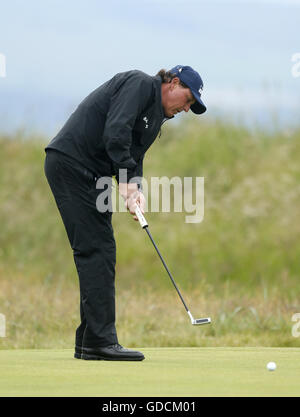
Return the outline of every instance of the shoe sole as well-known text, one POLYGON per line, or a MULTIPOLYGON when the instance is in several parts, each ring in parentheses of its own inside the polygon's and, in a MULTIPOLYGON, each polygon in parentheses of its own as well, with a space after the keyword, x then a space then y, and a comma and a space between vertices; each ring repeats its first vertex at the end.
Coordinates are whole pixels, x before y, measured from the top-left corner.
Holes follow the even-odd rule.
POLYGON ((88 360, 98 360, 117 361, 141 361, 145 359, 145 357, 130 357, 132 358, 124 357, 118 357, 114 358, 110 357, 109 358, 107 357, 95 355, 86 354, 82 354, 81 357, 81 359, 88 360))

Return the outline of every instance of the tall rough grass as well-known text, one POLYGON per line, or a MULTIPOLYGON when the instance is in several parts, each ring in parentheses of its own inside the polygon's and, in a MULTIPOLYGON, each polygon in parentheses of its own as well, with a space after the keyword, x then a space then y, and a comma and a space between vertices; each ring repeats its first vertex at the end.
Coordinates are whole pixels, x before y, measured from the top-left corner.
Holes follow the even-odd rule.
MULTIPOLYGON (((251 130, 217 121, 213 123, 200 123, 190 120, 183 125, 164 127, 162 134, 147 153, 144 166, 144 175, 148 180, 152 176, 205 177, 205 214, 203 222, 196 224, 185 224, 185 213, 146 213, 152 233, 195 316, 211 315, 214 324, 196 329, 188 324, 188 318, 146 235, 127 213, 115 213, 113 219, 117 249, 117 323, 120 342, 133 346, 299 346, 300 340, 292 336, 292 315, 300 311, 300 282, 299 278, 300 228, 299 216, 300 198, 300 130, 273 133, 251 130)), ((39 347, 69 347, 74 342, 74 331, 79 319, 78 303, 79 299, 77 276, 67 238, 43 172, 45 137, 24 138, 21 133, 11 137, 0 137, 0 312, 6 316, 7 336, 0 339, 0 348, 39 347)))

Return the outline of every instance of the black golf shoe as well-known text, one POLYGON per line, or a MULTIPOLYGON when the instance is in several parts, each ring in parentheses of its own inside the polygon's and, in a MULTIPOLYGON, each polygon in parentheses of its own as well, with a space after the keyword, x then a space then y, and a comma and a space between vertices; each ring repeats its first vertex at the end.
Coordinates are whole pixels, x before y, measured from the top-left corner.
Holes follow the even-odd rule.
POLYGON ((144 355, 140 352, 127 349, 123 347, 119 343, 111 345, 104 347, 93 347, 95 348, 87 347, 82 347, 81 359, 90 360, 99 360, 122 361, 141 361, 145 359, 144 355))
POLYGON ((81 346, 77 346, 76 344, 75 349, 74 358, 79 359, 81 359, 82 352, 82 348, 81 346))

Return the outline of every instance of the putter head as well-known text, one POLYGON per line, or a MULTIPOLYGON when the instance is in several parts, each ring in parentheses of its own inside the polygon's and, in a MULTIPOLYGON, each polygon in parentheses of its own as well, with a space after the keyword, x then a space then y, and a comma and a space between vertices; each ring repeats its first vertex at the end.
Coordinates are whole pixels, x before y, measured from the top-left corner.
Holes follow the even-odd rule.
POLYGON ((187 312, 191 320, 191 323, 194 325, 198 325, 207 324, 211 323, 211 318, 204 318, 194 319, 192 315, 188 309, 187 312))
POLYGON ((197 319, 193 319, 192 324, 195 325, 200 325, 207 324, 211 323, 211 318, 201 318, 197 319))

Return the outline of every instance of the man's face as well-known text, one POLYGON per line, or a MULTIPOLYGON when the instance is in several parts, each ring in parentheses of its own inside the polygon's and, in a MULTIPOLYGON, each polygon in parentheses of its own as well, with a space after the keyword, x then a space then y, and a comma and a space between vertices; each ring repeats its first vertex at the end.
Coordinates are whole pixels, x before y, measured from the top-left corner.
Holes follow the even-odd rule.
POLYGON ((162 93, 162 104, 164 111, 166 117, 171 117, 175 115, 180 112, 184 111, 188 112, 192 104, 196 102, 189 88, 185 88, 180 85, 179 78, 175 77, 171 82, 167 84, 163 84, 162 93))

